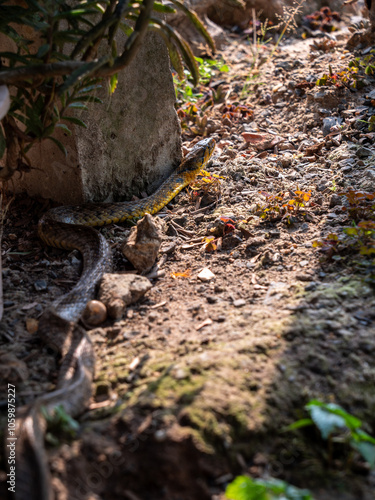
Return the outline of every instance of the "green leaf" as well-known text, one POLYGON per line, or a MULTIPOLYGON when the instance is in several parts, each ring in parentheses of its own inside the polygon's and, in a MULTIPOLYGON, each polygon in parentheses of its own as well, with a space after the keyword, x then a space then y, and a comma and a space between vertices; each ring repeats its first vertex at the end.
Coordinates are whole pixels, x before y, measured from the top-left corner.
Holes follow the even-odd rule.
POLYGON ((0 124, 0 158, 2 158, 5 152, 6 148, 6 142, 5 137, 4 135, 2 126, 0 124))
POLYGON ((62 119, 73 123, 82 127, 87 128, 87 125, 81 120, 75 117, 69 116, 63 116, 62 119))
POLYGON ((357 450, 370 466, 371 468, 375 468, 375 445, 369 442, 365 441, 360 441, 358 442, 354 440, 351 440, 350 444, 353 449, 357 450))
POLYGON ((70 136, 72 135, 72 131, 64 124, 60 123, 55 126, 61 129, 70 136))
POLYGON ((364 431, 360 429, 357 430, 352 432, 352 436, 355 440, 360 441, 364 441, 369 442, 375 445, 375 438, 371 436, 364 431))
POLYGON ((81 95, 76 98, 72 99, 72 102, 93 102, 101 104, 104 102, 99 98, 95 96, 85 95, 81 95))
POLYGON ((108 56, 102 58, 97 61, 89 62, 83 66, 72 72, 72 74, 67 78, 63 84, 59 89, 59 94, 62 94, 85 78, 86 78, 92 73, 108 62, 108 56))
POLYGON ((301 419, 287 426, 285 430, 294 430, 308 426, 312 425, 314 423, 312 419, 308 418, 304 418, 306 419, 301 419))
POLYGON ((89 85, 83 88, 78 91, 79 94, 83 93, 87 93, 92 91, 92 90, 101 88, 101 85, 91 84, 93 85, 89 85))
POLYGON ((68 155, 67 151, 65 147, 60 141, 55 138, 51 136, 49 136, 45 138, 48 139, 49 139, 55 143, 63 153, 66 157, 68 155))
POLYGON ((226 497, 230 500, 268 500, 268 496, 264 485, 254 483, 252 479, 246 476, 237 476, 234 481, 227 486, 225 493, 226 497))
POLYGON ((38 59, 42 59, 48 52, 50 48, 50 45, 48 44, 42 44, 44 45, 40 46, 36 55, 36 56, 38 59))
POLYGON ((181 52, 183 59, 189 70, 192 76, 193 82, 195 86, 199 81, 199 69, 197 63, 189 45, 185 41, 173 28, 163 21, 156 18, 151 18, 151 23, 155 24, 160 26, 171 41, 176 45, 177 49, 181 52))
POLYGON ((80 102, 73 102, 68 105, 69 108, 81 109, 87 111, 88 111, 88 107, 82 103, 80 102))
POLYGON ((176 13, 176 10, 172 7, 167 5, 163 5, 163 4, 157 1, 155 1, 153 7, 154 10, 158 12, 166 13, 170 13, 172 14, 176 13))
POLYGON ((310 413, 312 419, 320 431, 323 439, 327 439, 331 434, 339 429, 342 429, 346 427, 346 424, 344 418, 338 415, 331 413, 324 408, 317 406, 312 405, 307 408, 310 413))
POLYGON ((350 236, 354 236, 358 235, 358 229, 354 227, 348 227, 343 230, 343 232, 350 236))
POLYGON ((169 39, 168 35, 165 33, 161 27, 156 25, 152 25, 149 29, 158 33, 164 40, 167 46, 171 63, 173 67, 177 73, 180 80, 184 80, 184 69, 181 57, 176 47, 173 42, 169 39))
POLYGON ((80 9, 76 8, 78 9, 73 9, 68 11, 64 11, 61 13, 54 16, 54 19, 58 20, 59 19, 68 19, 72 17, 76 17, 85 15, 85 16, 93 14, 97 15, 98 14, 97 10, 91 9, 92 10, 83 8, 80 9))
POLYGON ((119 26, 120 28, 127 37, 130 37, 134 30, 130 25, 125 22, 121 22, 119 26))
POLYGON ((118 74, 116 73, 117 74, 113 74, 110 79, 110 94, 113 94, 116 89, 118 81, 118 74))
POLYGON ((229 500, 291 500, 313 500, 313 499, 309 491, 305 489, 300 489, 284 481, 275 478, 263 479, 255 479, 245 476, 238 476, 233 482, 228 485, 225 494, 229 500))
POLYGON ((203 37, 206 41, 214 53, 216 50, 215 43, 205 27, 195 12, 189 9, 182 3, 178 0, 170 0, 171 2, 184 12, 193 24, 197 30, 203 37))

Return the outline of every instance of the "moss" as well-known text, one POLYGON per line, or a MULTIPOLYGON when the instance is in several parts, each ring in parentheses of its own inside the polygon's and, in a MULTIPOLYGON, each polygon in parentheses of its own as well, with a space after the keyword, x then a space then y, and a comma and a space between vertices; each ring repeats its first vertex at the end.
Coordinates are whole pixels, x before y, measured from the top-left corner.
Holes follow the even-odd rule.
POLYGON ((318 301, 321 299, 332 299, 337 300, 358 298, 368 296, 372 293, 370 288, 361 281, 356 279, 352 279, 348 277, 341 277, 335 282, 321 285, 313 292, 305 294, 305 298, 310 302, 318 301))

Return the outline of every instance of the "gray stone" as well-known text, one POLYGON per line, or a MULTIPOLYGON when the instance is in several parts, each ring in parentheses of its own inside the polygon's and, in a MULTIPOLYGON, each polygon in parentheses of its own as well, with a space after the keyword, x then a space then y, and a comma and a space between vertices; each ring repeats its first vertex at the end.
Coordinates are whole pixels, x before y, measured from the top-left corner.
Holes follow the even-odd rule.
POLYGON ((332 195, 329 202, 329 208, 333 208, 338 205, 342 205, 342 197, 336 194, 332 194, 332 195))
POLYGON ((34 283, 34 287, 37 292, 42 291, 48 290, 47 289, 47 284, 46 280, 42 279, 38 280, 37 279, 34 283))
POLYGON ((245 304, 246 306, 246 301, 243 299, 236 299, 238 300, 234 300, 233 303, 234 307, 238 307, 236 308, 243 307, 245 304))
POLYGON ((323 129, 322 127, 323 136, 327 136, 331 131, 331 128, 335 126, 335 125, 339 125, 342 121, 341 119, 334 117, 328 117, 323 119, 323 129))
MULTIPOLYGON (((29 195, 50 198, 60 203, 71 204, 89 201, 129 199, 131 195, 146 191, 150 194, 170 173, 181 160, 180 124, 174 108, 175 95, 167 50, 163 40, 156 34, 150 33, 146 37, 134 60, 119 75, 119 83, 113 95, 109 97, 104 85, 97 96, 104 100, 104 104, 91 104, 88 112, 82 112, 74 115, 86 122, 87 129, 72 125, 73 136, 69 137, 59 128, 54 136, 64 143, 69 154, 66 158, 52 141, 44 141, 42 148, 34 147, 29 154, 32 165, 44 171, 33 169, 23 175, 21 179, 15 179, 17 191, 27 191, 29 195)), ((117 41, 119 46, 124 44, 125 39, 121 35, 117 41)))
POLYGON ((357 150, 356 155, 360 158, 366 158, 371 156, 375 153, 369 148, 363 147, 361 147, 357 150))
POLYGON ((141 220, 137 222, 137 226, 132 228, 131 229, 128 239, 122 247, 122 251, 125 256, 133 265, 138 271, 146 273, 146 272, 150 271, 156 260, 161 243, 162 237, 158 218, 153 218, 150 214, 146 214, 141 220))
POLYGON ((152 286, 151 282, 145 277, 133 274, 126 274, 126 275, 106 273, 103 277, 99 288, 98 298, 107 308, 110 316, 111 316, 110 311, 113 305, 116 305, 116 311, 117 311, 118 302, 122 301, 124 311, 126 306, 138 301, 152 286))

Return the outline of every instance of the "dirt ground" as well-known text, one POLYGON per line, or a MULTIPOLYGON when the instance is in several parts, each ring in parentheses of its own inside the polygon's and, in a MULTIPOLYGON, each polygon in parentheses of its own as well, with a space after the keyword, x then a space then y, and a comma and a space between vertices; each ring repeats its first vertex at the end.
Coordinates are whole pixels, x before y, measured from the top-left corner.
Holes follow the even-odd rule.
MULTIPOLYGON (((216 138, 217 146, 209 172, 223 178, 197 194, 185 190, 159 214, 166 226, 158 261, 159 275, 142 301, 128 308, 124 319, 105 323, 89 332, 96 349, 96 372, 93 402, 81 419, 77 438, 48 449, 56 499, 224 500, 225 486, 239 473, 280 478, 311 490, 315 499, 368 500, 375 498, 375 474, 357 454, 347 461, 348 449, 337 443, 330 459, 327 444, 314 427, 286 433, 284 427, 307 415, 303 406, 313 398, 337 403, 362 420, 365 431, 375 435, 375 318, 374 271, 368 259, 343 243, 343 250, 322 252, 312 243, 326 240, 328 234, 344 235, 342 228, 352 225, 345 195, 348 191, 375 192, 374 136, 366 123, 375 111, 374 78, 363 75, 364 88, 358 91, 343 85, 315 86, 324 73, 340 73, 353 59, 370 53, 364 48, 349 52, 346 48, 349 32, 336 33, 336 44, 331 51, 311 51, 312 38, 288 37, 256 79, 249 79, 252 57, 246 36, 228 32, 226 46, 218 55, 229 65, 229 73, 221 73, 211 87, 217 89, 219 83, 226 101, 206 107, 207 123, 179 114, 189 127, 184 129, 185 147, 198 140, 191 128, 216 138), (308 200, 298 211, 292 203, 289 217, 268 209, 296 199, 296 190, 305 193, 308 200), (197 276, 206 267, 215 275, 207 282, 197 276), (267 198, 262 192, 271 195, 285 193, 283 201, 267 198)), ((3 242, 4 318, 0 328, 1 394, 5 394, 5 380, 16 384, 19 405, 32 402, 35 397, 53 388, 59 368, 58 358, 39 341, 36 329, 38 317, 53 299, 71 288, 80 275, 80 255, 44 247, 36 235, 37 221, 50 205, 19 196, 12 204, 5 220, 3 242)), ((114 250, 116 271, 128 271, 132 268, 119 251, 129 231, 129 227, 117 225, 102 229, 114 250)), ((1 471, 2 491, 5 496, 5 471, 1 471)))

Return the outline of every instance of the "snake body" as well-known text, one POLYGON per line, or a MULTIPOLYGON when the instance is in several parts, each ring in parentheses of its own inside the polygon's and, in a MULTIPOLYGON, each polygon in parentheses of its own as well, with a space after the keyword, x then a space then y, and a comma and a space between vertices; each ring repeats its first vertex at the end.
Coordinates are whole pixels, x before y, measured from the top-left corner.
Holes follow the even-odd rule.
POLYGON ((46 422, 40 411, 42 405, 49 414, 60 404, 67 414, 74 417, 82 413, 87 406, 91 397, 91 386, 94 374, 94 353, 92 344, 85 331, 78 323, 87 302, 94 296, 95 290, 103 275, 111 266, 111 254, 109 246, 105 239, 94 227, 140 217, 147 213, 154 214, 162 208, 193 180, 210 158, 215 147, 215 141, 209 138, 198 142, 182 161, 180 165, 152 195, 142 200, 130 202, 90 204, 54 208, 47 212, 39 221, 38 230, 39 236, 47 245, 67 249, 78 249, 83 257, 83 270, 79 281, 71 291, 54 301, 40 318, 38 334, 45 343, 59 352, 62 359, 57 385, 55 390, 38 398, 31 407, 21 409, 17 423, 18 427, 16 451, 17 455, 17 475, 16 500, 52 500, 53 497, 46 454, 44 450, 44 438, 46 422))

